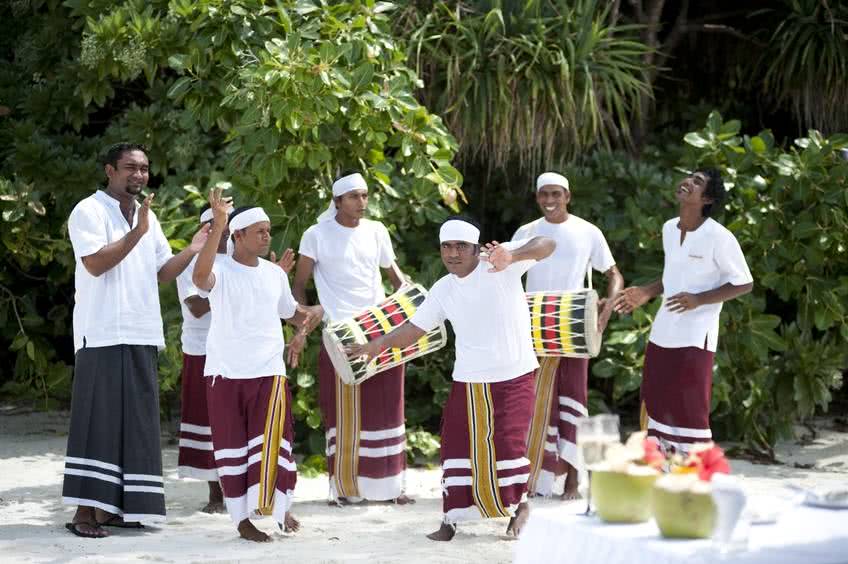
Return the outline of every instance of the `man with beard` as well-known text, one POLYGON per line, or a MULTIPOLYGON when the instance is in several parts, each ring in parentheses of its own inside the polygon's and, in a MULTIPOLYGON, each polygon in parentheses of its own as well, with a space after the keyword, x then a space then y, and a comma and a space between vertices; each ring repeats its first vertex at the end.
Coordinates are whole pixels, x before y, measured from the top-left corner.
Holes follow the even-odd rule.
POLYGON ((208 226, 201 229, 185 249, 174 257, 156 217, 150 209, 154 194, 147 195, 141 204, 136 199, 149 180, 149 162, 144 146, 121 142, 109 148, 103 161, 108 185, 77 204, 69 217, 68 228, 76 260, 74 322, 75 363, 70 423, 63 489, 63 503, 78 506, 72 521, 65 526, 78 537, 95 538, 109 536, 102 526, 141 528, 141 521, 163 521, 165 514, 160 438, 157 357, 165 346, 157 283, 173 281, 197 254, 207 238, 208 226))

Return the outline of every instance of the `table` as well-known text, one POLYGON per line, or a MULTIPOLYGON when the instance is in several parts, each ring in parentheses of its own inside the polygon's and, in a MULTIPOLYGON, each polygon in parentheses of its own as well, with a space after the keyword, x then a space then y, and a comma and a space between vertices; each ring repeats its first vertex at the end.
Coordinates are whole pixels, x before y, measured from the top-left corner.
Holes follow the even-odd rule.
POLYGON ((641 524, 620 525, 603 523, 596 517, 586 517, 576 514, 574 509, 563 507, 533 509, 514 551, 515 564, 555 563, 594 564, 703 564, 721 563, 760 564, 848 564, 848 510, 835 510, 819 509, 803 506, 793 506, 779 517, 776 523, 768 525, 754 525, 750 527, 747 550, 720 555, 711 540, 673 540, 661 538, 656 524, 652 521, 641 524))

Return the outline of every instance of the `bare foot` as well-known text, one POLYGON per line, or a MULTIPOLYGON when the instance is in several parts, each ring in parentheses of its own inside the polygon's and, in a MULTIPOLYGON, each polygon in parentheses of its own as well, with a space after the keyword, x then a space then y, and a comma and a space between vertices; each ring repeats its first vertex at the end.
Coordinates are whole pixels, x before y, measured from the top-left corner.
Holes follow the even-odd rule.
POLYGON ((290 512, 286 512, 284 519, 284 532, 296 532, 300 530, 300 523, 290 512))
POLYGON ((506 532, 507 535, 512 535, 517 538, 520 534, 529 517, 530 510, 529 505, 525 502, 518 504, 515 516, 510 519, 506 532))
POLYGON ((426 535, 428 539, 436 541, 448 541, 452 540, 456 533, 456 526, 443 522, 440 527, 437 531, 426 535))
POLYGON ((247 540, 258 542, 269 542, 271 538, 267 534, 258 530, 248 518, 239 523, 237 529, 241 537, 247 540))
POLYGON ((560 499, 566 501, 579 499, 581 497, 578 491, 578 472, 572 465, 568 465, 563 493, 560 499))
POLYGON ((416 500, 410 497, 405 494, 401 494, 401 495, 393 500, 393 503, 400 505, 415 504, 416 500))
POLYGON ((342 507, 351 505, 351 502, 346 499, 348 498, 343 497, 339 497, 335 500, 328 501, 328 505, 332 507, 342 507))
POLYGON ((210 501, 200 510, 203 512, 208 514, 212 514, 225 513, 226 511, 225 503, 222 501, 210 501))
POLYGON ((220 483, 217 481, 208 481, 209 495, 208 502, 201 510, 202 512, 210 514, 221 513, 226 512, 226 507, 224 501, 223 492, 220 483))

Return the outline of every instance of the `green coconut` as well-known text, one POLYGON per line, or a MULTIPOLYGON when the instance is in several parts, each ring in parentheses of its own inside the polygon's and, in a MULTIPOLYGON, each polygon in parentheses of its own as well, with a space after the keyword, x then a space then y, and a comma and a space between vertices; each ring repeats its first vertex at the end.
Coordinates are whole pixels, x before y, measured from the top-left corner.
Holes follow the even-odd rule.
POLYGON ((693 483, 691 487, 677 485, 669 488, 667 478, 677 478, 674 476, 666 476, 654 485, 652 496, 652 508, 654 517, 663 537, 670 538, 699 539, 711 537, 716 521, 716 509, 709 491, 708 485, 704 483, 693 483))
POLYGON ((645 472, 636 473, 596 470, 592 472, 591 483, 591 491, 592 501, 598 515, 603 521, 613 523, 639 523, 647 521, 651 516, 651 505, 652 489, 658 475, 655 471, 646 468, 645 472))

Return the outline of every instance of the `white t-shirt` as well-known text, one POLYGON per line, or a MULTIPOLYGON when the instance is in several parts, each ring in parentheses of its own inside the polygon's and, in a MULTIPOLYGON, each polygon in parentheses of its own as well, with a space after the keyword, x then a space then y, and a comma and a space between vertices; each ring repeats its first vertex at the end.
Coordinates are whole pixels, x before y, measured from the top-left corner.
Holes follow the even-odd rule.
MULTIPOLYGON (((75 301, 73 319, 75 352, 84 347, 103 347, 121 344, 134 345, 152 345, 161 349, 165 347, 160 307, 157 274, 161 267, 173 256, 168 242, 154 213, 149 211, 149 228, 129 254, 114 267, 97 277, 90 274, 82 263, 82 258, 94 254, 104 247, 126 236, 132 228, 122 214, 118 201, 103 191, 98 191, 76 204, 67 223, 76 261, 75 274, 75 301)), ((135 222, 140 204, 135 201, 136 213, 135 222)))
POLYGON ((555 240, 556 248, 552 255, 539 262, 528 271, 526 283, 527 292, 548 291, 574 291, 584 288, 589 264, 596 270, 602 272, 608 271, 615 263, 606 240, 599 228, 572 213, 564 223, 550 223, 543 217, 520 227, 513 236, 513 240, 529 239, 535 236, 544 236, 555 240))
POLYGON ((291 292, 287 275, 279 266, 261 258, 255 267, 245 266, 228 255, 217 259, 213 267, 216 282, 208 294, 211 311, 211 321, 206 344, 206 356, 204 372, 206 376, 220 376, 230 379, 245 379, 286 374, 283 355, 285 344, 280 318, 291 318, 295 313, 297 304, 291 292))
MULTIPOLYGON (((538 261, 528 260, 512 264, 504 270, 496 273, 489 272, 490 264, 481 260, 476 269, 462 279, 451 273, 438 280, 430 290, 428 296, 409 321, 417 327, 426 331, 434 329, 442 321, 449 320, 454 330, 456 355, 452 377, 457 382, 499 382, 516 378, 534 370, 539 366, 533 349, 529 311, 520 277, 538 261)), ((516 241, 503 245, 511 250, 522 245, 527 241, 516 241)))
POLYGON ((362 312, 365 308, 375 305, 385 298, 380 269, 390 267, 395 257, 388 231, 382 223, 362 218, 356 228, 345 227, 334 220, 317 223, 309 227, 302 236, 299 253, 314 260, 314 277, 320 303, 325 311, 325 318, 334 321, 352 317, 362 312))
POLYGON ((660 346, 668 348, 695 347, 716 351, 721 303, 703 305, 691 310, 680 313, 672 313, 666 306, 666 299, 681 292, 698 293, 715 289, 727 283, 738 286, 754 282, 739 244, 732 233, 710 217, 696 230, 687 233, 682 246, 680 242, 679 218, 674 218, 664 224, 662 232, 664 253, 663 286, 663 302, 652 325, 650 341, 660 346))
MULTIPOLYGON (((184 271, 177 278, 177 288, 183 320, 181 339, 183 353, 191 355, 201 356, 205 355, 206 342, 211 320, 211 313, 209 312, 198 318, 193 315, 185 302, 188 297, 195 296, 208 299, 208 293, 200 290, 193 284, 192 277, 196 260, 196 256, 184 271)), ((221 258, 226 254, 216 254, 216 262, 221 258)))

